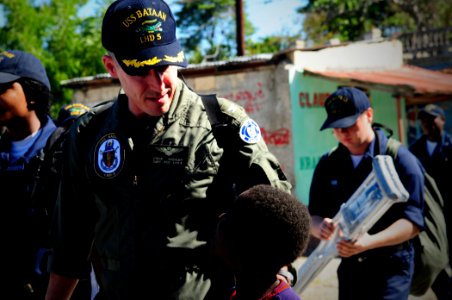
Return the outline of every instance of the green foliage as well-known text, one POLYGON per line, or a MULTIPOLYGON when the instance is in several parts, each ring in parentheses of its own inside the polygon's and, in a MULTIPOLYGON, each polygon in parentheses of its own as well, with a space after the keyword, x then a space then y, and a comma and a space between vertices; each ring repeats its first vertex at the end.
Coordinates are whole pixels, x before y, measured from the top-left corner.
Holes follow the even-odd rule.
POLYGON ((247 41, 246 48, 247 54, 251 55, 263 53, 275 53, 285 48, 287 48, 291 45, 294 44, 298 37, 275 36, 271 36, 269 37, 265 37, 256 42, 249 40, 247 41))
POLYGON ((98 0, 99 11, 95 12, 95 17, 84 18, 77 16, 78 10, 89 0, 67 0, 63 1, 55 0, 40 1, 18 0, 0 0, 0 4, 3 8, 6 20, 5 25, 0 31, 0 49, 16 49, 26 51, 34 54, 41 60, 46 68, 48 76, 52 86, 52 93, 54 97, 55 110, 57 111, 60 106, 70 101, 71 92, 61 88, 59 83, 63 80, 105 72, 100 58, 104 52, 101 43, 101 21, 107 0, 98 0))
MULTIPOLYGON (((174 2, 181 7, 175 14, 179 31, 179 38, 187 54, 191 63, 198 63, 209 57, 214 57, 215 60, 227 59, 236 55, 237 51, 236 39, 236 16, 235 5, 237 0, 207 0, 203 1, 185 0, 180 0, 174 2)), ((254 41, 249 38, 255 31, 254 26, 249 22, 245 7, 248 1, 243 0, 244 16, 245 54, 248 55, 262 53, 272 53, 277 52, 294 42, 298 36, 272 36, 263 38, 259 41, 254 41)), ((273 0, 266 0, 270 2, 273 0)))
POLYGON ((183 0, 175 1, 176 4, 180 5, 180 9, 175 14, 179 31, 179 38, 189 58, 190 62, 195 63, 200 62, 204 56, 209 54, 218 53, 217 59, 232 56, 231 50, 235 48, 235 26, 230 25, 235 23, 235 0, 207 0, 203 1, 183 0))
POLYGON ((452 17, 452 6, 449 0, 381 0, 377 1, 373 0, 309 0, 307 4, 298 11, 305 15, 304 26, 308 39, 316 44, 323 44, 326 38, 334 37, 338 37, 343 41, 353 41, 362 39, 364 34, 374 28, 378 28, 382 31, 384 35, 389 35, 395 32, 410 32, 415 30, 436 28, 441 27, 450 26, 452 17))

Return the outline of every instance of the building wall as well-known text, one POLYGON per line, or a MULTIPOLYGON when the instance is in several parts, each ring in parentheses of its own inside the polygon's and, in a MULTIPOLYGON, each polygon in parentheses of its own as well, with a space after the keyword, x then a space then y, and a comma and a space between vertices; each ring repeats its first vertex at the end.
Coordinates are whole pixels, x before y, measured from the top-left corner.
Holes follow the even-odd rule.
POLYGON ((105 85, 89 86, 85 88, 75 89, 72 99, 72 102, 77 103, 82 103, 88 106, 92 107, 102 102, 113 99, 119 94, 120 90, 120 85, 116 83, 110 83, 105 85))

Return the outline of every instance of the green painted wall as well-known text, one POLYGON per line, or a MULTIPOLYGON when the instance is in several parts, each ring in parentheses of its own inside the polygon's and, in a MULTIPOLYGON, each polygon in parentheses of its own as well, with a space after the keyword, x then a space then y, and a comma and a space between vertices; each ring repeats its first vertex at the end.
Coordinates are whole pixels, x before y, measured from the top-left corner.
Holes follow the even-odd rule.
MULTIPOLYGON (((321 155, 327 152, 333 147, 337 145, 337 141, 333 135, 331 130, 320 131, 320 128, 326 118, 326 113, 323 107, 324 100, 341 85, 344 85, 340 81, 327 79, 320 77, 310 75, 306 75, 299 71, 295 71, 289 76, 290 86, 290 93, 292 109, 292 126, 294 153, 294 160, 295 192, 297 196, 303 203, 307 204, 309 200, 309 189, 314 169, 321 155)), ((397 124, 398 124, 397 101, 389 92, 371 88, 369 92, 373 107, 375 112, 374 117, 374 121, 385 125, 394 130, 394 136, 400 140, 397 124)), ((401 119, 406 121, 405 114, 405 109, 401 109, 401 119)), ((399 106, 404 108, 405 104, 402 99, 399 106)))

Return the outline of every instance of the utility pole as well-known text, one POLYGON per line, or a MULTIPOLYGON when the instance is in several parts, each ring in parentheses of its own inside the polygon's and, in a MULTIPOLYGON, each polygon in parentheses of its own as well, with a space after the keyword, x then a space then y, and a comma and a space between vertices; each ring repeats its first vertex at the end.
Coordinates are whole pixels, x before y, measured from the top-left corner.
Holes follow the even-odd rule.
POLYGON ((244 33, 244 26, 243 5, 243 0, 236 0, 236 31, 237 51, 237 56, 244 56, 245 52, 244 33))

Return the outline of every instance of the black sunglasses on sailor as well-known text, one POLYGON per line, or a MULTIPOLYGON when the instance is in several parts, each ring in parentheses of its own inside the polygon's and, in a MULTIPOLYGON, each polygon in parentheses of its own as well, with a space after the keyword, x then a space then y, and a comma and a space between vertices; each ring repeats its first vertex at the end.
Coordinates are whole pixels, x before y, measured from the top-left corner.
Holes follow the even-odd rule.
POLYGON ((165 66, 153 67, 145 67, 134 69, 127 69, 127 71, 125 71, 128 75, 135 76, 140 76, 142 77, 147 76, 150 70, 154 70, 158 73, 160 74, 164 73, 169 66, 170 65, 163 65, 165 66))

